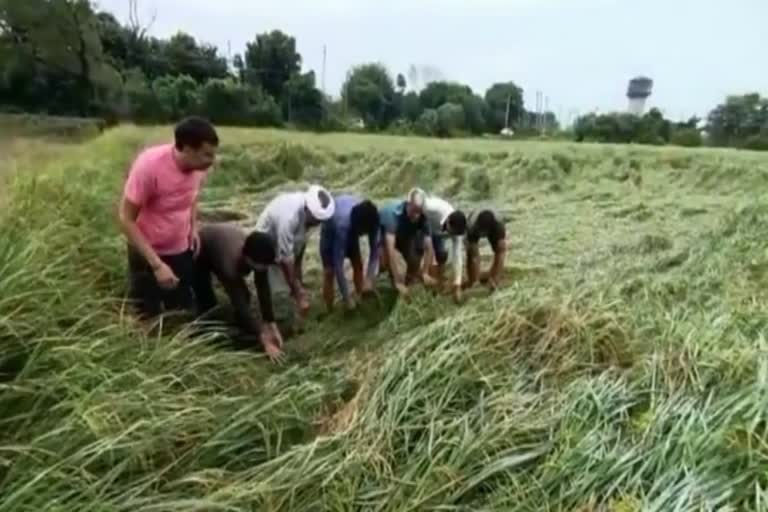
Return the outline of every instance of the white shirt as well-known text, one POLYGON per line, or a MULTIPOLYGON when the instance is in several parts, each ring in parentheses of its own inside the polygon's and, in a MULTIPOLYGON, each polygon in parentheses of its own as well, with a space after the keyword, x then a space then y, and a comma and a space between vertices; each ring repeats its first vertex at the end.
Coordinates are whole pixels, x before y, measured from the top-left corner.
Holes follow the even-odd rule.
MULTIPOLYGON (((425 201, 424 212, 430 227, 432 236, 443 237, 449 236, 447 232, 443 229, 447 219, 456 209, 448 202, 436 196, 428 196, 425 201)), ((462 248, 463 242, 463 236, 451 236, 451 257, 454 276, 454 285, 461 285, 462 281, 462 273, 463 267, 462 260, 463 252, 462 248)))
POLYGON ((303 192, 289 192, 280 194, 269 202, 260 215, 255 227, 256 231, 268 233, 276 244, 278 262, 285 262, 292 261, 299 250, 306 242, 305 196, 303 192))

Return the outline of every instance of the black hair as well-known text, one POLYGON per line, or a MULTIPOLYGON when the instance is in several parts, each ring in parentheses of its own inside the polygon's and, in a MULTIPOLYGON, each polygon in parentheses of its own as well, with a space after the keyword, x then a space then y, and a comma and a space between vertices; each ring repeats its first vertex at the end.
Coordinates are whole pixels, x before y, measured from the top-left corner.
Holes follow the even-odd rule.
POLYGON ((487 236, 495 236, 499 229, 499 223, 494 214, 488 210, 484 210, 478 214, 475 224, 475 229, 480 233, 487 236))
POLYGON ((364 200, 352 208, 350 215, 350 226, 353 232, 359 235, 365 233, 371 233, 377 229, 379 225, 380 219, 378 210, 375 204, 369 200, 364 200))
POLYGON ((276 251, 274 243, 272 239, 268 234, 254 230, 246 239, 243 248, 243 255, 247 257, 256 264, 267 265, 274 264, 276 259, 276 251))
POLYGON ((199 149, 205 142, 214 146, 219 146, 219 138, 215 129, 211 123, 205 119, 195 116, 191 116, 183 119, 176 125, 174 133, 175 137, 175 147, 180 151, 187 147, 194 149, 199 149))
POLYGON ((446 221, 446 227, 451 235, 460 236, 465 234, 467 230, 467 220, 465 214, 460 210, 454 210, 448 217, 446 221))
POLYGON ((328 193, 323 190, 320 190, 317 192, 318 198, 323 209, 325 209, 330 205, 331 201, 331 197, 328 193))

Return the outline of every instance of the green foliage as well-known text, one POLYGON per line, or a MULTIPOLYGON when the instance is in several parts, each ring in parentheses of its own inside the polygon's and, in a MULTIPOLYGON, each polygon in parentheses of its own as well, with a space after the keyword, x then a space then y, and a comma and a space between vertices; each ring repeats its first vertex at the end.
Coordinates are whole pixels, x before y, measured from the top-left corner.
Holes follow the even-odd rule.
POLYGON ((660 111, 656 109, 652 109, 643 116, 638 116, 628 113, 588 114, 577 119, 574 129, 574 135, 577 141, 590 141, 614 143, 635 143, 657 145, 668 143, 671 139, 673 127, 671 122, 663 117, 660 111))
POLYGON ((709 136, 712 144, 720 146, 731 146, 738 147, 746 145, 748 140, 751 139, 750 145, 755 149, 760 149, 759 136, 768 132, 768 98, 763 98, 757 92, 740 96, 728 96, 723 104, 717 106, 708 116, 708 126, 709 136))
POLYGON ((523 90, 513 82, 495 83, 486 91, 485 98, 485 102, 487 106, 486 118, 486 122, 489 128, 492 133, 499 133, 505 126, 508 104, 509 106, 509 117, 511 126, 515 126, 515 120, 520 119, 521 115, 524 111, 523 102, 523 90))
POLYGON ((465 115, 463 107, 459 104, 449 102, 441 105, 437 110, 437 135, 443 137, 449 137, 458 135, 464 124, 464 117, 465 115))
POLYGON ((674 130, 670 141, 672 144, 685 147, 698 147, 702 145, 703 141, 701 133, 697 128, 683 128, 674 130))
POLYGON ((400 112, 404 118, 412 122, 416 122, 420 117, 424 110, 421 104, 418 94, 412 91, 402 97, 400 112))
POLYGON ((757 134, 748 137, 744 142, 743 147, 746 149, 764 151, 768 151, 768 134, 757 134))
POLYGON ((286 84, 283 99, 283 110, 286 120, 297 125, 314 128, 319 127, 323 119, 323 113, 324 107, 322 93, 315 87, 315 75, 313 71, 303 74, 297 74, 291 77, 286 84))
POLYGON ((215 123, 235 125, 278 125, 281 121, 280 109, 271 97, 261 94, 259 90, 241 84, 231 79, 214 79, 208 81, 202 88, 201 111, 215 123))
POLYGON ((417 134, 424 136, 434 136, 438 135, 439 127, 439 118, 437 110, 433 109, 425 109, 415 124, 414 129, 417 134))
POLYGON ((350 72, 342 90, 342 94, 351 108, 359 113, 367 127, 371 129, 384 129, 396 118, 397 114, 395 107, 395 92, 392 79, 388 71, 381 63, 370 63, 354 67, 350 72))
POLYGON ((296 48, 296 42, 294 38, 278 30, 274 30, 270 32, 257 35, 256 40, 247 44, 244 59, 244 70, 245 80, 252 85, 259 86, 270 95, 278 101, 282 100, 287 82, 295 75, 299 74, 301 69, 301 57, 296 48))

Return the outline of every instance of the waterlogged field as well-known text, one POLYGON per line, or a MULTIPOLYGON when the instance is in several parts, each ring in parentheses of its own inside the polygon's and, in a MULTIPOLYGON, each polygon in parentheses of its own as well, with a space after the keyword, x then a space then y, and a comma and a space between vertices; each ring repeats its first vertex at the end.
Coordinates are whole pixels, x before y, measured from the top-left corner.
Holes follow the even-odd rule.
POLYGON ((659 511, 663 510, 768 510, 768 356, 766 352, 768 260, 766 256, 768 159, 748 152, 486 141, 445 141, 340 135, 315 136, 267 131, 223 130, 222 156, 204 194, 204 216, 249 224, 274 192, 319 181, 335 191, 352 190, 380 199, 398 196, 418 184, 465 207, 490 200, 508 215, 511 241, 503 290, 491 296, 478 288, 461 308, 421 290, 409 304, 398 303, 382 276, 380 298, 363 303, 358 313, 324 315, 320 303, 316 232, 310 242, 308 279, 317 307, 302 331, 292 332, 290 302, 280 303, 289 357, 285 367, 272 367, 257 351, 237 350, 170 325, 149 332, 134 322, 124 309, 124 246, 113 224, 113 209, 127 165, 140 145, 164 139, 170 131, 120 128, 84 144, 6 161, 0 229, 0 511, 502 510, 659 511))

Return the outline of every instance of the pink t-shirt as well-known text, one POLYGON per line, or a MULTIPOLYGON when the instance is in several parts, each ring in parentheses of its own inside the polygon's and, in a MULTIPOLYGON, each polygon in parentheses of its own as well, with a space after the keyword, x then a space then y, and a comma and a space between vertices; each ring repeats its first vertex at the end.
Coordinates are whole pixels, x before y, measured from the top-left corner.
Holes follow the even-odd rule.
POLYGON ((202 171, 184 172, 179 168, 174 158, 174 144, 165 144, 147 148, 137 157, 130 170, 124 188, 124 197, 140 207, 137 226, 148 242, 159 255, 167 255, 181 253, 189 249, 192 208, 195 202, 206 173, 202 171))

